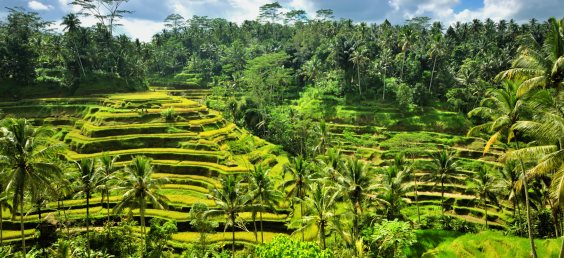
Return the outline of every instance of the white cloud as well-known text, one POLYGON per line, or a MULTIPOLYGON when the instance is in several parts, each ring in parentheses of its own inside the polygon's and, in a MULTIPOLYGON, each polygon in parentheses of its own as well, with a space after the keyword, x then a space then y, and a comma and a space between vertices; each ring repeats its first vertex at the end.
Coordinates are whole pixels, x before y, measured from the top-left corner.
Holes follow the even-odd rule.
POLYGON ((28 7, 33 10, 36 11, 45 11, 53 9, 53 7, 52 5, 48 5, 44 4, 43 3, 38 1, 33 0, 28 2, 28 7))
POLYGON ((128 35, 133 38, 137 38, 143 42, 147 42, 151 41, 153 35, 160 31, 164 28, 164 24, 161 22, 157 22, 149 20, 144 19, 128 18, 123 19, 120 23, 124 25, 117 30, 123 31, 128 35))
POLYGON ((503 19, 510 19, 514 17, 522 11, 524 0, 484 0, 484 7, 477 10, 473 11, 466 9, 458 13, 454 14, 451 22, 462 21, 460 22, 470 21, 474 19, 478 19, 483 20, 487 18, 497 21, 503 19))

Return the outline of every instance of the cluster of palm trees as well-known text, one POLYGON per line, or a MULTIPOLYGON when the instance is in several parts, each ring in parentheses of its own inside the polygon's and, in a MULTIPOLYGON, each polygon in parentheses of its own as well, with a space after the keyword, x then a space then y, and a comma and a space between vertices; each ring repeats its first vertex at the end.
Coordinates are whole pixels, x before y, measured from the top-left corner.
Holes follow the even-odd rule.
MULTIPOLYGON (((525 205, 528 233, 533 257, 537 257, 533 240, 534 232, 532 213, 532 195, 541 192, 542 200, 536 207, 539 211, 548 208, 552 211, 552 217, 556 237, 562 235, 561 218, 564 196, 564 90, 564 19, 558 20, 551 18, 548 22, 548 32, 544 43, 539 43, 533 36, 522 38, 522 42, 511 68, 499 74, 496 79, 503 82, 504 87, 490 91, 479 107, 470 112, 469 116, 479 116, 486 122, 473 128, 468 134, 479 132, 489 135, 489 140, 484 149, 484 153, 488 152, 491 146, 498 141, 504 143, 505 153, 502 158, 506 165, 514 168, 519 172, 504 171, 504 183, 511 189, 513 202, 519 207, 520 200, 525 205), (543 189, 531 189, 531 185, 543 189)), ((564 240, 560 256, 564 258, 564 240)))
POLYGON ((145 235, 145 210, 149 202, 155 208, 165 208, 167 199, 157 192, 166 179, 152 179, 153 168, 150 159, 143 156, 134 157, 130 165, 123 167, 116 164, 119 157, 105 154, 97 159, 84 159, 72 164, 59 158, 64 146, 50 137, 53 132, 45 127, 33 127, 28 120, 9 118, 1 121, 0 130, 0 182, 1 200, 0 214, 3 207, 14 206, 12 214, 14 220, 19 215, 23 252, 26 253, 26 247, 24 230, 24 219, 27 210, 26 201, 36 205, 40 221, 42 203, 50 197, 56 198, 59 205, 58 210, 61 210, 60 204, 70 196, 86 198, 86 218, 85 225, 87 234, 90 230, 90 201, 94 194, 100 193, 102 202, 107 207, 107 226, 111 223, 110 204, 110 197, 112 193, 118 193, 122 195, 120 200, 113 210, 113 214, 118 214, 126 208, 132 209, 139 208, 142 234, 145 235))

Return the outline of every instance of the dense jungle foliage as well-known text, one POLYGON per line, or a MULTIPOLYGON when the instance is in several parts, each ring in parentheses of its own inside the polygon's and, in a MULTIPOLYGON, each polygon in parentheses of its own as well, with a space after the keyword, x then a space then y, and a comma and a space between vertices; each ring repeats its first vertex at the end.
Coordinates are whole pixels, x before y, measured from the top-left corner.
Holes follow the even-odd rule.
POLYGON ((64 15, 60 32, 37 14, 14 7, 0 24, 0 185, 0 257, 89 257, 380 257, 557 256, 564 257, 564 31, 564 19, 526 22, 482 20, 446 25, 421 16, 398 24, 371 24, 344 19, 335 21, 332 10, 324 9, 309 17, 302 9, 285 12, 278 2, 261 6, 259 18, 238 24, 225 19, 171 14, 163 21, 165 28, 146 43, 116 33, 119 19, 128 14, 124 0, 93 1, 79 0, 72 2, 84 12, 64 15), (97 26, 82 27, 80 17, 88 12, 99 20, 97 26), (95 13, 100 3, 116 8, 108 14, 95 13))

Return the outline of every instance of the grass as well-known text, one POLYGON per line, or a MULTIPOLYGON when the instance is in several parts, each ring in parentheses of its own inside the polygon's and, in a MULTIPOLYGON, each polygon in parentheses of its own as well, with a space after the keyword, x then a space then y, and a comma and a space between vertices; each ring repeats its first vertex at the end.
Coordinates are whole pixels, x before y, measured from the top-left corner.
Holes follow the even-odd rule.
MULTIPOLYGON (((443 238, 445 240, 435 248, 424 253, 421 257, 482 257, 486 258, 493 257, 529 257, 530 249, 529 243, 527 238, 522 238, 504 235, 500 232, 485 231, 475 234, 468 234, 455 238, 451 236, 443 238)), ((557 257, 560 249, 562 239, 549 239, 545 240, 535 240, 538 257, 557 257)))

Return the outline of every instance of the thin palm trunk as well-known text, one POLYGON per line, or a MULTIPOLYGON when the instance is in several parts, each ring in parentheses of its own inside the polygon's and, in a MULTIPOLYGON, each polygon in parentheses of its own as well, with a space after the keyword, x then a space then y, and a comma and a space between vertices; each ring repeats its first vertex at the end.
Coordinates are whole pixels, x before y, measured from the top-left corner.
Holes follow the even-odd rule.
POLYGON ((562 242, 561 247, 559 254, 559 258, 564 258, 564 236, 562 237, 560 238, 562 238, 562 242))
POLYGON ((384 70, 383 87, 382 100, 385 100, 385 96, 386 84, 386 73, 384 70))
POLYGON ((445 181, 441 180, 441 213, 443 222, 443 226, 445 225, 444 210, 445 210, 444 201, 444 182, 445 181))
POLYGON ((326 249, 325 232, 325 224, 326 223, 322 222, 320 224, 320 240, 322 243, 322 249, 324 250, 326 249))
POLYGON ((359 94, 359 96, 363 97, 362 96, 361 86, 360 75, 360 65, 357 65, 358 82, 359 94))
POLYGON ((261 243, 264 243, 264 238, 263 221, 263 209, 262 202, 261 200, 260 221, 261 237, 261 243))
POLYGON ((235 257, 235 223, 234 225, 235 221, 235 215, 233 212, 231 215, 231 219, 233 223, 232 228, 232 257, 235 257))
POLYGON ((109 191, 107 191, 106 195, 107 203, 107 207, 106 205, 107 211, 107 217, 108 229, 111 229, 110 224, 109 226, 110 222, 110 200, 109 191))
POLYGON ((23 186, 20 190, 20 226, 22 241, 23 256, 25 257, 26 255, 26 245, 25 241, 24 222, 23 218, 24 216, 24 207, 23 190, 23 186))
POLYGON ((420 215, 420 210, 418 202, 418 190, 417 179, 415 175, 414 174, 415 188, 415 204, 417 209, 418 223, 421 224, 420 215))
POLYGON ((430 93, 432 85, 433 81, 434 74, 436 65, 436 59, 437 59, 436 55, 435 55, 433 63, 432 73, 431 75, 430 82, 428 90, 430 93))
POLYGON ((487 204, 485 199, 483 197, 483 203, 485 211, 485 225, 487 231, 488 229, 488 209, 487 204))
MULTIPOLYGON (((300 218, 302 221, 302 228, 304 227, 303 218, 303 202, 304 201, 300 200, 300 218)), ((302 241, 305 241, 305 234, 303 230, 302 231, 302 241)))
MULTIPOLYGON (((523 186, 525 193, 525 201, 527 220, 528 230, 528 234, 531 250, 531 254, 533 258, 537 258, 537 255, 534 243, 533 235, 532 231, 531 218, 529 201, 529 197, 527 183, 527 175, 522 158, 520 156, 519 159, 521 165, 523 176, 523 186)), ((519 149, 519 143, 517 137, 518 136, 515 136, 515 140, 517 149, 519 149)))
POLYGON ((86 225, 87 243, 87 257, 90 257, 90 241, 89 226, 90 222, 89 215, 89 205, 90 195, 88 191, 86 194, 86 214, 87 212, 86 219, 86 225))

